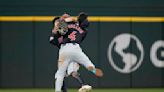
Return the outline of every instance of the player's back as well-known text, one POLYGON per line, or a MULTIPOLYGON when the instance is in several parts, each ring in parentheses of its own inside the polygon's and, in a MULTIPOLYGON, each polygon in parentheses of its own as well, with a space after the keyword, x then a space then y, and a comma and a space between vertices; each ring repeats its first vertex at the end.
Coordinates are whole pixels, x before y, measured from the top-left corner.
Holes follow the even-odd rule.
POLYGON ((87 30, 81 28, 78 24, 79 23, 70 22, 72 23, 68 23, 68 32, 63 36, 63 40, 62 44, 69 43, 76 43, 80 44, 84 39, 86 37, 87 31, 87 30))

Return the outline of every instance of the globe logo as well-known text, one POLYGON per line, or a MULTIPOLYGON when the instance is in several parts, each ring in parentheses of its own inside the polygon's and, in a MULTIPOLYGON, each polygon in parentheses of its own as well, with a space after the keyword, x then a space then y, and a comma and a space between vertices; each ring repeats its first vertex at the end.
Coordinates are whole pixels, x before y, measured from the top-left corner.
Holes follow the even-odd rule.
POLYGON ((163 68, 164 66, 164 41, 163 40, 159 40, 155 42, 152 46, 150 52, 150 58, 154 66, 159 68, 163 68), (161 55, 158 54, 159 52, 160 54, 161 55))
POLYGON ((130 73, 134 71, 139 68, 142 63, 144 55, 144 49, 142 44, 140 40, 134 35, 127 33, 122 33, 124 34, 120 34, 115 37, 114 38, 109 45, 108 51, 107 52, 107 56, 109 60, 109 62, 113 68, 117 71, 121 73, 130 73))

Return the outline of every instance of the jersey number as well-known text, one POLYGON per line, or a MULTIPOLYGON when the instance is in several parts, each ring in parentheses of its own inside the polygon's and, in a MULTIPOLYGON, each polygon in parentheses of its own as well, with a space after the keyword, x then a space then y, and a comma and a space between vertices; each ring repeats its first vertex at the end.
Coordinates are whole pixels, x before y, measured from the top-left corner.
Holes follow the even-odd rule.
POLYGON ((76 34, 75 36, 76 32, 74 31, 67 37, 72 41, 76 40, 76 34))

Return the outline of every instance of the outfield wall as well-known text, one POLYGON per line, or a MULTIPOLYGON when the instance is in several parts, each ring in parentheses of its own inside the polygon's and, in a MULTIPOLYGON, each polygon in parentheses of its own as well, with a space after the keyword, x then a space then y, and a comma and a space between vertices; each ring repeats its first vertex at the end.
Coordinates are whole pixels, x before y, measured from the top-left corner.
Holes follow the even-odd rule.
MULTIPOLYGON (((0 3, 0 35, 0 88, 21 87, 28 87, 32 88, 39 87, 53 87, 54 74, 57 68, 57 56, 58 49, 49 44, 49 36, 52 28, 51 21, 52 16, 56 16, 61 15, 64 11, 68 12, 74 16, 81 11, 85 11, 86 12, 93 17, 90 20, 91 22, 88 35, 84 41, 81 46, 85 53, 88 55, 95 65, 103 69, 104 73, 104 77, 99 79, 94 76, 83 68, 82 67, 80 71, 83 78, 86 82, 95 87, 106 87, 110 88, 117 87, 126 88, 133 87, 131 88, 140 87, 164 87, 164 31, 164 16, 164 0, 149 0, 149 3, 146 3, 147 0, 138 1, 134 2, 130 0, 122 1, 124 0, 96 0, 94 4, 92 0, 86 2, 82 2, 78 6, 79 1, 74 1, 72 0, 63 2, 63 0, 55 1, 45 0, 48 2, 35 0, 36 1, 26 1, 2 0, 2 3, 0 3), (14 16, 16 16, 13 20, 9 18, 14 16), (20 17, 18 16, 25 16, 25 19, 20 17), (46 19, 40 18, 40 16, 44 17, 46 19), (106 18, 102 17, 106 15, 106 18)), ((69 77, 67 80, 69 87, 77 87, 78 85, 76 81, 69 77)))

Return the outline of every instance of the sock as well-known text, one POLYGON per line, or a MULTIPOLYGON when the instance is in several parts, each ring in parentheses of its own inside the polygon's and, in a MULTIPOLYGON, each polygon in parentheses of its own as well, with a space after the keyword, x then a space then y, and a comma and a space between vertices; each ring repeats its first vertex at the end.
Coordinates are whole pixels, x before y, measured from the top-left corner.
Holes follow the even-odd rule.
POLYGON ((84 83, 81 77, 80 78, 80 74, 78 72, 74 72, 71 74, 72 76, 73 77, 78 81, 81 86, 85 85, 84 84, 84 83))
POLYGON ((62 88, 63 92, 67 92, 67 87, 65 81, 65 77, 64 79, 62 88))
POLYGON ((94 69, 90 71, 95 74, 96 74, 96 69, 94 68, 94 69))

